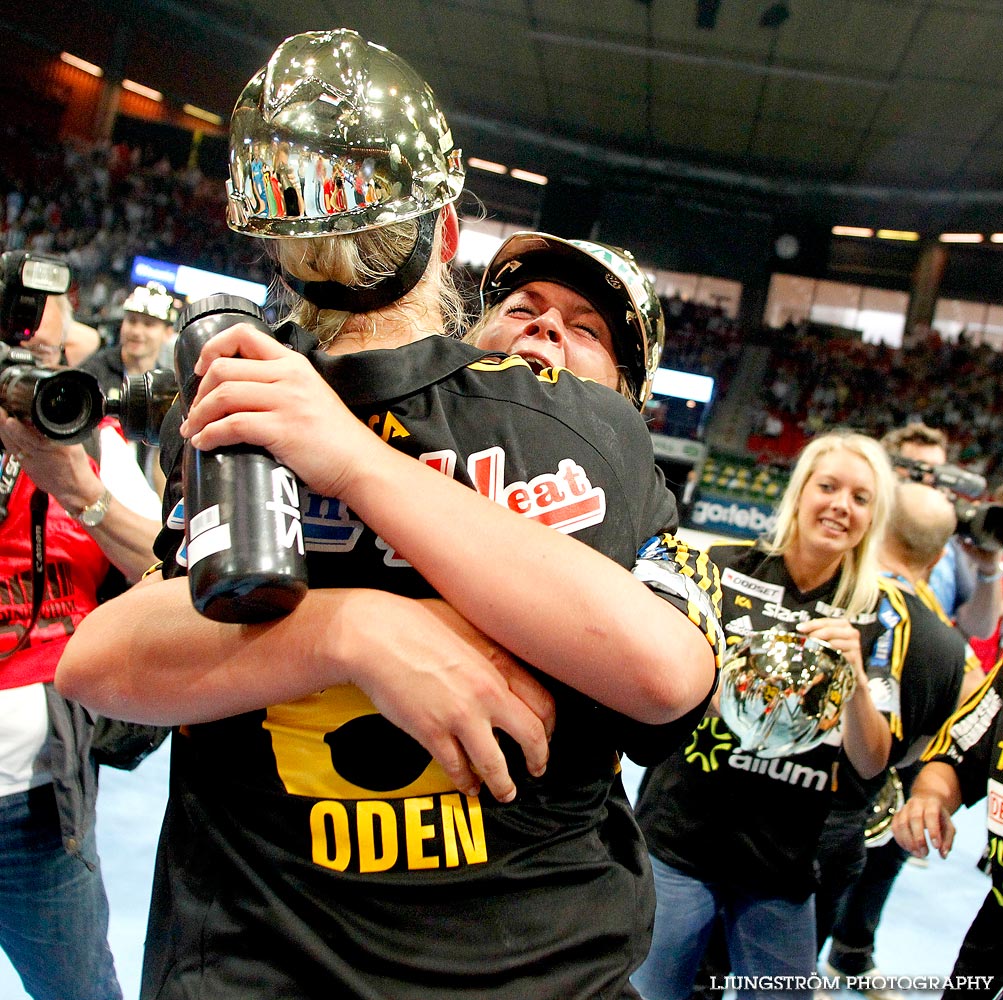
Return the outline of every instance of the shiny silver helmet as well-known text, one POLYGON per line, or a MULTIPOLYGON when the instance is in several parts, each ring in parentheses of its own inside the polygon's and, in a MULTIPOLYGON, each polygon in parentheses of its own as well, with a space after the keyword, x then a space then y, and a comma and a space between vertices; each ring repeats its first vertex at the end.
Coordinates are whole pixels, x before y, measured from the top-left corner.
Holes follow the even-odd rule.
POLYGON ((242 91, 231 117, 227 220, 232 230, 264 238, 307 237, 351 233, 404 221, 436 210, 459 197, 465 175, 450 129, 431 89, 404 60, 348 29, 308 32, 288 37, 242 91))
POLYGON ((480 288, 482 308, 487 308, 521 286, 533 281, 550 281, 567 286, 590 301, 606 319, 612 333, 618 362, 625 370, 630 388, 638 407, 642 408, 650 393, 652 379, 659 363, 665 339, 665 322, 660 302, 651 283, 627 250, 583 240, 569 240, 543 233, 519 232, 509 237, 499 248, 485 269, 480 288))
POLYGON ((837 649, 825 641, 772 629, 749 634, 729 651, 720 677, 720 710, 722 718, 739 739, 742 749, 764 758, 780 757, 804 752, 818 746, 837 725, 843 708, 855 688, 855 679, 851 665, 837 649))
POLYGON ((122 308, 123 312, 133 312, 148 315, 169 324, 173 323, 177 314, 176 304, 174 298, 163 284, 152 281, 145 285, 135 287, 123 303, 122 308))

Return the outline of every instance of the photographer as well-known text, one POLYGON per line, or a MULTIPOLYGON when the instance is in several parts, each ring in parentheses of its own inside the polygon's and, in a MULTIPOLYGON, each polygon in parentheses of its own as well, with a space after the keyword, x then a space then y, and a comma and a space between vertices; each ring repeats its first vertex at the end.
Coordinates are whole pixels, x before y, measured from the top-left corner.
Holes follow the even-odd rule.
MULTIPOLYGON (((992 635, 1003 612, 1003 596, 999 552, 980 548, 954 534, 950 539, 943 555, 930 574, 929 583, 945 613, 951 618, 966 636, 982 638, 992 635)), ((932 469, 947 463, 948 440, 944 432, 921 423, 911 423, 885 435, 881 442, 894 460, 898 456, 927 465, 932 469)))
MULTIPOLYGON (((0 633, 0 834, 5 848, 0 856, 0 907, 6 916, 0 928, 0 943, 34 1000, 103 1000, 122 997, 107 940, 108 906, 97 855, 94 830, 97 769, 92 753, 93 719, 82 707, 59 696, 51 684, 59 656, 78 623, 95 607, 106 588, 138 579, 153 560, 152 543, 158 529, 156 497, 145 483, 124 439, 111 424, 96 432, 86 446, 59 444, 0 408, 0 439, 3 451, 0 479, 0 557, 4 581, 0 633)), ((60 357, 65 329, 55 297, 49 297, 36 333, 24 344, 40 365, 60 357)))
MULTIPOLYGON (((103 394, 118 388, 127 376, 137 376, 158 367, 158 359, 173 335, 173 324, 176 314, 175 300, 162 284, 150 281, 147 285, 135 287, 123 304, 123 315, 118 342, 100 349, 79 365, 81 370, 91 373, 97 378, 103 394)), ((130 445, 148 481, 162 496, 165 482, 158 463, 159 451, 140 441, 130 445)))

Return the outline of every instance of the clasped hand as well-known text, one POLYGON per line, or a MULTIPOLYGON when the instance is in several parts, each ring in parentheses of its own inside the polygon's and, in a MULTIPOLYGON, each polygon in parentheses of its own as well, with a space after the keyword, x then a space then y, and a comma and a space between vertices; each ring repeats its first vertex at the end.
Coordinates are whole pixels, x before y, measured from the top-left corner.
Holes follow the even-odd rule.
MULTIPOLYGON (((351 681, 368 695, 380 712, 423 745, 438 761, 458 788, 475 795, 483 781, 499 801, 510 801, 517 792, 494 732, 504 730, 522 747, 530 775, 539 776, 545 768, 555 709, 550 693, 509 653, 474 627, 445 602, 418 602, 384 593, 382 608, 358 629, 364 643, 352 652, 351 681)), ((387 446, 353 414, 305 358, 247 324, 237 324, 208 340, 194 369, 202 381, 180 431, 202 451, 242 443, 260 446, 295 472, 308 488, 319 495, 347 499, 387 446)))
POLYGON ((194 371, 202 379, 180 431, 197 449, 206 450, 243 443, 262 447, 298 475, 307 488, 322 496, 345 497, 352 472, 379 441, 351 412, 306 359, 248 324, 239 323, 212 337, 203 348, 194 371))

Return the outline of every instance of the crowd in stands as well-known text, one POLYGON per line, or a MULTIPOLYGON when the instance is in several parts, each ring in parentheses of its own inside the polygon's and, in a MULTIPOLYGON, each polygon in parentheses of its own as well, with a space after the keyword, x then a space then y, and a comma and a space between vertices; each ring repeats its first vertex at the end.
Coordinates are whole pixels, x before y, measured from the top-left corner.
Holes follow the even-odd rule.
POLYGON ((718 398, 724 394, 736 369, 742 341, 742 330, 737 321, 727 315, 721 306, 684 300, 679 294, 662 300, 666 323, 666 342, 661 364, 665 367, 715 377, 718 398))
POLYGON ((85 143, 71 139, 31 150, 32 162, 0 160, 0 248, 62 254, 71 267, 76 281, 71 291, 77 319, 101 329, 121 319, 121 303, 131 289, 130 272, 134 256, 143 255, 265 283, 271 274, 259 250, 236 238, 225 225, 225 190, 220 178, 207 178, 197 166, 174 167, 166 157, 148 148, 132 148, 123 143, 85 143))
POLYGON ((893 349, 887 345, 864 343, 849 330, 844 335, 791 324, 772 333, 772 356, 764 385, 753 450, 763 451, 774 458, 795 457, 806 440, 832 426, 852 426, 879 438, 892 428, 916 421, 945 430, 951 443, 951 459, 994 481, 1003 477, 1003 398, 998 391, 1003 370, 1003 355, 986 344, 975 345, 962 334, 955 343, 944 339, 934 330, 925 330, 905 349, 893 349))

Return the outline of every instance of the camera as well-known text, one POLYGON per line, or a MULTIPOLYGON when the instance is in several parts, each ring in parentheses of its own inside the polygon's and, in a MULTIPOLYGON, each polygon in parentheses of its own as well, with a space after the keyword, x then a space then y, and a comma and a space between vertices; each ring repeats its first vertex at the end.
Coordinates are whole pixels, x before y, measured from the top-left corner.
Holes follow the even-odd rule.
POLYGON ((1003 551, 1003 504, 987 502, 971 502, 961 498, 955 498, 955 510, 957 517, 957 528, 955 533, 964 540, 970 541, 979 548, 991 552, 1003 551))
POLYGON ((30 352, 21 346, 38 330, 48 295, 66 293, 70 283, 70 270, 63 261, 21 251, 8 251, 0 255, 0 404, 10 415, 30 422, 43 434, 52 440, 67 444, 82 441, 99 422, 104 412, 104 401, 96 378, 90 374, 67 368, 51 369, 39 367, 30 352))
POLYGON ((1003 505, 976 499, 987 489, 986 480, 981 476, 950 464, 936 466, 896 454, 892 456, 892 464, 911 480, 928 484, 949 493, 953 499, 957 520, 956 535, 986 551, 1003 551, 1003 505))
POLYGON ((112 388, 106 393, 104 402, 105 412, 118 417, 125 437, 131 441, 141 441, 151 446, 159 446, 161 425, 178 394, 178 387, 175 372, 168 369, 153 369, 142 374, 126 376, 120 388, 112 388))

